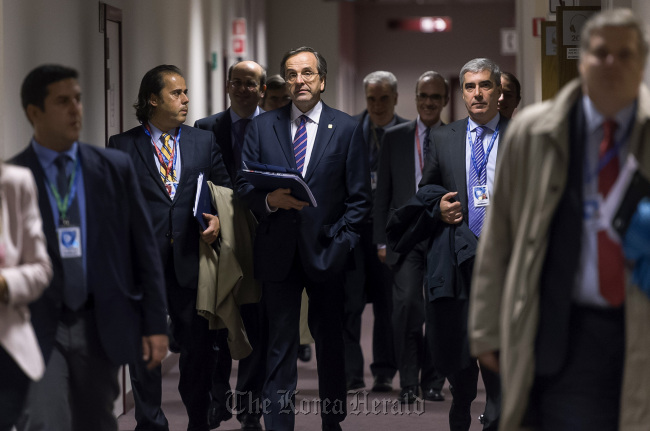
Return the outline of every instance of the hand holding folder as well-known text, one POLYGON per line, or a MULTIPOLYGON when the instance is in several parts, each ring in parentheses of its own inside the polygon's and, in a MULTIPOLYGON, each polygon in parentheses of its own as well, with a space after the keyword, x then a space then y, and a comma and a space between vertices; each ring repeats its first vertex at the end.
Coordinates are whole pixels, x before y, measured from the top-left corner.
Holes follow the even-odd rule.
POLYGON ((271 192, 277 189, 291 189, 291 195, 297 199, 309 203, 312 207, 317 207, 317 203, 310 189, 298 171, 294 169, 279 166, 269 165, 247 161, 244 161, 244 168, 241 175, 253 186, 261 190, 271 192))

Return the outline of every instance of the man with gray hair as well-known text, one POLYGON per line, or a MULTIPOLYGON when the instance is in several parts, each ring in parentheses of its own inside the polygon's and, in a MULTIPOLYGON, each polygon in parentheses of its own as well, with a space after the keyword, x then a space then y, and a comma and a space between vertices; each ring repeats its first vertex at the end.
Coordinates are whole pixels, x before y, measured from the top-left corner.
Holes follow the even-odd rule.
POLYGON ((417 81, 415 89, 415 100, 418 116, 415 120, 390 128, 385 134, 380 155, 378 182, 373 211, 374 239, 377 244, 377 257, 391 270, 394 279, 392 289, 393 313, 392 318, 396 361, 399 369, 401 390, 399 400, 406 405, 415 402, 421 388, 423 398, 430 401, 445 401, 441 391, 445 380, 434 368, 430 345, 424 337, 430 337, 432 330, 426 326, 424 335, 425 311, 423 296, 423 284, 426 273, 426 259, 428 243, 425 239, 406 252, 399 253, 386 244, 386 227, 389 216, 394 209, 402 207, 416 193, 428 151, 428 138, 431 131, 443 125, 440 115, 449 100, 449 85, 442 75, 434 71, 429 71, 422 74, 417 81))
POLYGON ((554 99, 524 109, 513 122, 504 143, 491 208, 479 247, 470 300, 469 336, 471 349, 483 365, 501 373, 504 390, 501 430, 511 430, 526 426, 544 430, 646 430, 650 421, 650 337, 650 292, 648 280, 639 277, 639 272, 647 271, 648 254, 632 257, 631 240, 638 239, 648 245, 649 220, 632 217, 627 234, 615 234, 602 206, 624 193, 612 191, 624 183, 625 159, 634 156, 641 174, 647 178, 650 172, 650 93, 642 82, 649 45, 643 25, 629 9, 613 9, 594 15, 582 28, 578 78, 565 85, 554 99))
MULTIPOLYGON (((441 194, 433 204, 434 224, 427 271, 427 320, 433 329, 432 346, 435 368, 448 378, 453 398, 449 416, 451 430, 469 430, 471 423, 470 407, 477 394, 478 367, 476 359, 469 355, 467 332, 467 321, 473 251, 479 239, 486 211, 492 197, 493 181, 499 152, 499 142, 505 133, 508 121, 499 114, 497 104, 501 93, 500 70, 497 64, 487 58, 476 58, 465 64, 459 73, 462 95, 469 116, 431 132, 427 159, 419 186, 435 185, 441 194), (453 267, 454 272, 445 276, 436 275, 453 267)), ((483 369, 482 375, 486 390, 486 409, 481 418, 485 430, 497 430, 500 406, 500 389, 498 374, 483 369)))
MULTIPOLYGON (((360 244, 354 249, 355 269, 347 272, 345 282, 345 294, 344 335, 346 362, 346 382, 348 391, 355 391, 365 387, 364 377, 364 360, 360 344, 361 328, 361 316, 367 301, 373 303, 374 322, 373 327, 373 362, 369 365, 374 379, 372 390, 378 392, 392 391, 392 380, 397 371, 394 349, 391 318, 392 312, 392 272, 378 260, 372 236, 372 220, 370 216, 362 226, 360 244)), ((394 114, 398 98, 396 77, 389 71, 375 71, 366 76, 363 81, 367 109, 355 117, 363 128, 363 133, 368 151, 373 201, 377 182, 377 173, 380 148, 384 132, 388 127, 408 121, 394 114)))

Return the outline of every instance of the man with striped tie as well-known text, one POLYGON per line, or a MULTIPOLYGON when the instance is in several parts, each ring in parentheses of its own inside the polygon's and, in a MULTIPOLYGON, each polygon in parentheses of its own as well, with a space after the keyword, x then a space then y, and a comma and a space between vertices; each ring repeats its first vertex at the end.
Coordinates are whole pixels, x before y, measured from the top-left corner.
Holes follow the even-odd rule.
MULTIPOLYGON (((429 138, 429 151, 419 187, 430 184, 444 187, 448 192, 442 197, 434 210, 439 216, 439 222, 471 230, 467 234, 480 238, 485 212, 490 202, 500 138, 504 135, 508 120, 498 113, 498 102, 501 92, 499 66, 487 58, 477 58, 466 63, 460 71, 460 80, 463 100, 468 112, 468 117, 432 131, 429 138)), ((443 281, 438 286, 433 279, 428 280, 429 301, 426 309, 427 319, 435 330, 432 339, 434 355, 434 365, 439 372, 445 374, 450 383, 453 400, 450 412, 450 427, 454 430, 469 430, 471 423, 470 407, 477 394, 478 365, 476 359, 470 357, 468 352, 467 323, 469 280, 463 277, 459 269, 453 282, 443 281)), ((500 388, 498 375, 487 370, 481 370, 487 397, 485 413, 480 417, 486 431, 498 429, 500 388)), ((434 274, 435 268, 428 267, 428 275, 434 274)))
MULTIPOLYGON (((219 236, 219 221, 217 215, 203 214, 208 226, 203 232, 193 216, 193 210, 199 173, 203 173, 206 179, 217 185, 231 187, 231 181, 223 162, 220 150, 212 133, 184 125, 188 110, 187 86, 180 70, 176 66, 160 65, 147 72, 142 80, 135 108, 140 125, 128 131, 110 138, 108 146, 126 151, 132 158, 153 223, 158 249, 162 257, 168 303, 168 312, 173 324, 173 336, 181 348, 179 391, 189 417, 188 430, 208 431, 209 394, 213 362, 211 351, 214 332, 208 330, 208 321, 196 313, 196 305, 199 265, 199 239, 211 244, 219 236)), ((148 373, 140 364, 132 364, 131 372, 136 408, 137 429, 168 431, 167 421, 161 409, 161 380, 160 367, 148 373)))
POLYGON ((269 347, 263 397, 269 404, 264 414, 265 430, 293 431, 295 422, 294 407, 297 373, 296 360, 299 341, 299 320, 302 289, 306 288, 309 298, 309 327, 315 340, 323 430, 341 430, 340 423, 346 416, 346 388, 342 325, 344 297, 343 274, 352 256, 350 251, 359 241, 358 228, 370 211, 370 192, 368 159, 361 126, 347 114, 330 108, 321 101, 321 93, 325 90, 327 65, 322 55, 311 48, 303 47, 287 52, 281 63, 281 72, 287 83, 292 104, 257 116, 248 127, 241 160, 298 169, 316 199, 317 207, 292 197, 290 189, 263 190, 254 187, 241 176, 237 178, 237 191, 259 220, 254 249, 255 277, 262 281, 262 299, 269 321, 269 347))

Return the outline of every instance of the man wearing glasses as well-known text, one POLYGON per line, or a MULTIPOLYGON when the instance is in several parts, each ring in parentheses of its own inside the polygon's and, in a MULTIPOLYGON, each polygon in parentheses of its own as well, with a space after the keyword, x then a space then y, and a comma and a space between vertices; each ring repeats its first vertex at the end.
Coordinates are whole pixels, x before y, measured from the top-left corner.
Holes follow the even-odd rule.
MULTIPOLYGON (((380 156, 378 181, 373 212, 374 224, 374 242, 378 244, 377 251, 379 260, 391 268, 394 274, 393 289, 393 328, 396 358, 400 376, 400 402, 407 404, 414 403, 421 387, 423 398, 432 401, 445 401, 441 391, 445 379, 435 371, 429 345, 425 340, 422 329, 425 319, 425 311, 423 297, 423 283, 426 270, 427 240, 423 241, 407 253, 398 253, 386 246, 386 226, 391 209, 402 207, 417 191, 428 149, 430 131, 443 125, 440 115, 449 100, 448 83, 438 72, 428 71, 421 75, 416 84, 416 106, 418 113, 417 119, 391 128, 385 133, 380 156)), ((428 338, 431 331, 428 324, 425 331, 428 338)))
MULTIPOLYGON (((263 112, 258 105, 266 89, 266 71, 254 61, 241 61, 229 67, 226 85, 231 105, 227 110, 195 122, 194 126, 201 129, 211 131, 221 149, 225 166, 234 184, 237 172, 241 167, 241 153, 247 127, 252 120, 263 112)), ((250 430, 262 429, 260 424, 261 410, 253 408, 259 403, 264 377, 265 352, 263 339, 262 306, 258 303, 240 305, 240 311, 249 341, 253 349, 252 353, 239 361, 237 384, 236 391, 237 417, 243 429, 250 430)), ((232 418, 232 408, 229 404, 231 397, 229 381, 232 367, 232 360, 227 342, 227 329, 222 329, 217 337, 217 357, 216 368, 213 375, 211 394, 212 400, 209 412, 209 421, 212 428, 220 426, 221 422, 232 418)))
POLYGON ((358 228, 370 211, 370 190, 367 152, 363 141, 362 128, 353 118, 324 104, 320 95, 325 89, 327 65, 322 55, 311 48, 303 47, 287 52, 281 63, 281 72, 287 83, 292 103, 284 107, 258 116, 249 126, 242 154, 244 160, 299 170, 316 199, 317 207, 292 197, 290 189, 263 190, 254 187, 239 175, 237 181, 237 192, 259 220, 254 249, 255 277, 262 281, 262 301, 269 320, 269 347, 263 398, 269 405, 264 414, 266 430, 293 431, 295 421, 295 394, 297 379, 296 359, 299 341, 299 319, 302 290, 304 286, 309 296, 309 327, 315 339, 318 368, 320 408, 324 431, 341 430, 340 423, 346 416, 346 387, 342 325, 344 294, 344 272, 352 256, 350 252, 359 241, 358 228))

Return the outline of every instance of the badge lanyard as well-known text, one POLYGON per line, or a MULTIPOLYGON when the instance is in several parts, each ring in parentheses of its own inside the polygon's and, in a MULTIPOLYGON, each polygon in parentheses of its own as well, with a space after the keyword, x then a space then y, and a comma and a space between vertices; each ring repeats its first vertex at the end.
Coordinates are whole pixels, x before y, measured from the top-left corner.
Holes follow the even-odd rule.
POLYGON ((65 226, 69 226, 69 221, 67 215, 69 209, 76 194, 78 182, 76 181, 77 173, 80 172, 80 163, 79 158, 77 155, 75 166, 69 181, 68 188, 68 193, 62 198, 56 186, 46 176, 45 179, 55 199, 59 213, 59 222, 65 226))
POLYGON ((474 152, 474 143, 471 136, 470 129, 470 124, 468 120, 467 129, 467 133, 469 141, 471 152, 471 158, 472 164, 477 173, 477 177, 480 181, 481 174, 486 167, 491 152, 499 132, 499 127, 498 123, 491 139, 486 153, 484 156, 484 160, 480 167, 477 164, 474 152))
POLYGON ((589 162, 589 158, 585 156, 585 167, 584 180, 586 184, 590 184, 599 175, 602 170, 614 157, 619 156, 623 146, 629 135, 631 129, 632 128, 628 126, 627 130, 621 140, 615 142, 614 146, 607 151, 602 157, 599 157, 599 160, 595 169, 590 169, 589 162))
MULTIPOLYGON (((166 169, 166 174, 163 178, 163 174, 161 172, 160 174, 163 180, 166 181, 166 177, 171 171, 173 176, 173 170, 176 163, 177 155, 177 145, 179 141, 181 132, 181 128, 179 126, 176 131, 176 137, 170 136, 174 140, 174 144, 172 149, 171 156, 167 163, 164 162, 164 158, 162 153, 156 144, 153 138, 153 135, 150 130, 148 124, 142 124, 145 129, 145 133, 150 136, 151 141, 154 147, 160 166, 164 166, 166 169)), ((178 180, 174 176, 174 180, 178 180)))

